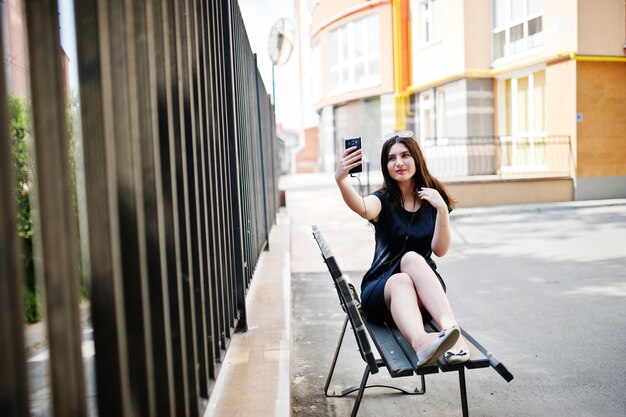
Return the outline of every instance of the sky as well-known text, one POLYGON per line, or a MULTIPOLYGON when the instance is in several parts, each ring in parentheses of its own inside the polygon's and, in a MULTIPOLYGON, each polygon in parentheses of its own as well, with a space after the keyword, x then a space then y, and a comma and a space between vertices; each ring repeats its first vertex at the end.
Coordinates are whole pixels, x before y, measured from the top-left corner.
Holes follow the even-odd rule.
MULTIPOLYGON (((296 28, 295 11, 295 0, 239 0, 239 4, 253 52, 257 54, 257 64, 267 90, 271 95, 272 89, 272 63, 269 57, 267 44, 272 26, 281 18, 288 18, 296 28)), ((294 40, 295 44, 294 50, 288 62, 282 66, 275 67, 274 73, 276 94, 275 105, 277 123, 282 123, 285 128, 298 130, 300 125, 300 106, 298 76, 298 59, 297 40, 294 40)))
POLYGON ((58 0, 59 13, 60 17, 61 39, 61 44, 69 59, 69 81, 70 89, 76 92, 78 91, 78 78, 76 45, 75 38, 74 19, 73 0, 58 0))
MULTIPOLYGON (((239 5, 253 53, 257 53, 257 63, 268 94, 272 94, 272 64, 269 57, 267 45, 271 28, 280 18, 288 18, 296 27, 295 14, 295 0, 239 0, 239 5)), ((298 131, 300 124, 300 107, 298 77, 298 54, 296 41, 295 48, 288 62, 282 66, 275 67, 274 76, 276 96, 275 100, 276 116, 277 123, 281 123, 285 128, 298 131)), ((73 0, 58 0, 59 4, 61 33, 61 43, 69 58, 69 82, 71 90, 78 92, 78 81, 73 6, 73 0)))

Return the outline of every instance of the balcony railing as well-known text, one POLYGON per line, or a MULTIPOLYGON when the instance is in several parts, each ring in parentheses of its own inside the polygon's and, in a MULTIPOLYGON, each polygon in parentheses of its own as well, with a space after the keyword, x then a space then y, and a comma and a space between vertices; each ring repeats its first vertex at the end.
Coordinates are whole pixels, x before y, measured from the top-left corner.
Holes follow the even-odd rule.
POLYGON ((554 177, 558 176, 573 177, 574 169, 571 141, 570 136, 539 136, 535 137, 503 136, 501 137, 478 137, 423 139, 421 145, 430 171, 439 178, 445 179, 464 178, 476 176, 495 176, 503 178, 518 177, 554 177))

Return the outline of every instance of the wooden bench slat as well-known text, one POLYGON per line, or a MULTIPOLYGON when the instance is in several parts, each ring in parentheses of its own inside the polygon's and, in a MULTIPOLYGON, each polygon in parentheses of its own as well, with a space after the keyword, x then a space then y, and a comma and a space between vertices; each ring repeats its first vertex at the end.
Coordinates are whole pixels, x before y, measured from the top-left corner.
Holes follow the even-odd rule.
POLYGON ((402 349, 406 357, 408 358, 415 373, 419 375, 434 374, 439 372, 438 367, 434 364, 429 366, 423 367, 418 368, 417 363, 417 356, 413 348, 410 343, 406 340, 400 331, 397 327, 392 327, 391 331, 395 339, 402 349))
POLYGON ((365 322, 373 341, 377 348, 392 378, 412 375, 414 370, 413 366, 407 358, 403 350, 398 344, 394 336, 390 330, 385 324, 370 322, 365 319, 365 322))
MULTIPOLYGON (((490 365, 489 361, 470 341, 466 339, 467 344, 470 352, 470 360, 462 365, 469 369, 475 369, 489 367, 490 365)), ((444 372, 458 370, 459 365, 451 365, 447 363, 443 357, 439 357, 437 363, 438 367, 444 372)), ((393 331, 398 341, 404 346, 405 354, 408 354, 409 350, 412 351, 412 348, 396 327, 393 331)), ((436 373, 437 366, 435 365, 417 370, 417 361, 415 358, 412 362, 417 374, 427 374, 436 373)), ((426 329, 433 331, 438 331, 438 328, 434 322, 426 323, 426 329)))
POLYGON ((373 354, 367 337, 367 333, 363 318, 358 310, 357 305, 347 284, 347 282, 335 279, 335 284, 342 303, 342 306, 349 317, 351 325, 361 352, 372 374, 378 373, 378 365, 373 354))
POLYGON ((487 357, 480 352, 472 343, 466 340, 469 348, 470 354, 470 360, 465 364, 466 368, 471 369, 475 369, 489 367, 490 363, 487 357))

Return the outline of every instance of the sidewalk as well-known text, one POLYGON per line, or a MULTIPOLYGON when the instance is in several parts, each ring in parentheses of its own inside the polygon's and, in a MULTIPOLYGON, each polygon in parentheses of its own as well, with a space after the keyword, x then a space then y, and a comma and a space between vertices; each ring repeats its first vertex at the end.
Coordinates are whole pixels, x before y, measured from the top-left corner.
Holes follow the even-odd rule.
POLYGON ((248 323, 248 331, 244 333, 237 333, 233 336, 203 417, 246 417, 259 416, 288 417, 290 413, 289 372, 290 356, 290 309, 291 305, 289 236, 290 220, 282 208, 269 237, 269 251, 263 252, 251 283, 246 299, 248 323))

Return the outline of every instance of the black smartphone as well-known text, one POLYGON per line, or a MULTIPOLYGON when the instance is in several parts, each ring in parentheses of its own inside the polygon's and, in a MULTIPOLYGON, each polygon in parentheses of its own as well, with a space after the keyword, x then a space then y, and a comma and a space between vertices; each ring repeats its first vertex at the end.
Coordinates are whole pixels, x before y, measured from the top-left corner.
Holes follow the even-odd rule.
MULTIPOLYGON (((351 138, 345 138, 345 149, 356 146, 355 152, 356 151, 362 148, 361 141, 361 137, 355 137, 351 138)), ((362 172, 362 165, 360 165, 348 171, 351 174, 358 173, 362 172)))

